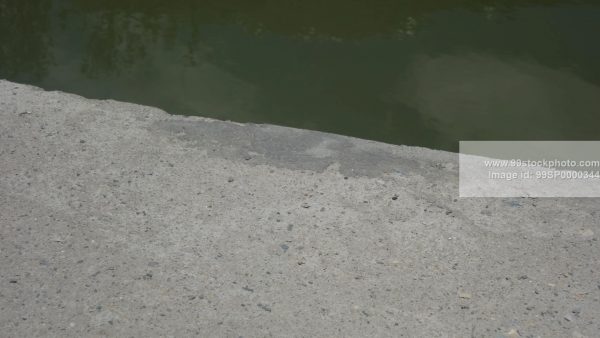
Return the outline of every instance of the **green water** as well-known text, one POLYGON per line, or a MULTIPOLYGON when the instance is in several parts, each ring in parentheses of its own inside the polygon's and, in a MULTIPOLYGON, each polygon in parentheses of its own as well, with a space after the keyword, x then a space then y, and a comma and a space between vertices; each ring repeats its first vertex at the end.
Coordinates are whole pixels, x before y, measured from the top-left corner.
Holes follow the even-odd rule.
POLYGON ((204 116, 243 122, 267 123, 319 130, 393 143, 456 150, 458 140, 600 140, 600 1, 519 0, 509 1, 423 0, 396 1, 374 0, 289 1, 165 0, 0 0, 0 78, 76 93, 91 98, 110 98, 159 107, 171 113, 204 116))

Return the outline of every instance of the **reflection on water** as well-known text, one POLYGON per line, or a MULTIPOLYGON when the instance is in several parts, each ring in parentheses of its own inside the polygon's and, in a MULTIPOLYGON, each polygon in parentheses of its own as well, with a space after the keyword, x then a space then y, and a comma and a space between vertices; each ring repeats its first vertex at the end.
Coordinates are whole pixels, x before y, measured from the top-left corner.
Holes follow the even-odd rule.
POLYGON ((458 140, 502 139, 599 139, 600 103, 600 45, 594 42, 600 30, 600 4, 596 1, 524 0, 484 1, 465 0, 375 1, 283 1, 103 0, 46 0, 26 1, 0 0, 0 77, 97 98, 112 98, 160 107, 172 113, 198 115, 245 122, 262 122, 321 130, 387 142, 456 150, 458 140))

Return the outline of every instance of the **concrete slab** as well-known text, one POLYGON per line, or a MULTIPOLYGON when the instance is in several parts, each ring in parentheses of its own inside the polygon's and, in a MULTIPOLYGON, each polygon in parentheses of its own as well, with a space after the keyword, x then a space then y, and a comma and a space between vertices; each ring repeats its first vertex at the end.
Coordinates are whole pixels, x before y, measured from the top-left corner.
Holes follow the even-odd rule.
POLYGON ((0 80, 0 326, 5 337, 160 336, 251 337, 418 337, 596 337, 600 332, 600 246, 600 208, 597 199, 458 199, 456 154, 411 147, 395 146, 330 134, 265 125, 240 124, 195 117, 172 116, 154 108, 118 102, 94 100, 0 80))

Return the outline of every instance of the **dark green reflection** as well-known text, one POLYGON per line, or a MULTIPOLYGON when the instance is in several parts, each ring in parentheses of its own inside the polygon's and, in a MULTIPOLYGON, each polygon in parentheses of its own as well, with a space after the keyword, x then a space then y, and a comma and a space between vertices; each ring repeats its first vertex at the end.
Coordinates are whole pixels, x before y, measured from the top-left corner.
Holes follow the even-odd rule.
POLYGON ((600 31, 600 3, 596 1, 524 0, 504 1, 428 0, 411 1, 373 0, 290 1, 94 0, 0 0, 0 77, 97 98, 112 98, 160 107, 172 113, 198 115, 245 122, 262 122, 327 131, 393 143, 457 150, 457 140, 500 139, 599 139, 600 105, 600 44, 595 42, 600 31))

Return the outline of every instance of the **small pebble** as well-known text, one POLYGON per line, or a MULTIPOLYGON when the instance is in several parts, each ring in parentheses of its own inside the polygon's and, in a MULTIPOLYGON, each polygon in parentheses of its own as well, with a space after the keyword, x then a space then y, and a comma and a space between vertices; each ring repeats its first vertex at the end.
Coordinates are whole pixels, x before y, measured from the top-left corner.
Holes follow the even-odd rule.
POLYGON ((468 299, 469 299, 473 296, 471 294, 466 292, 460 291, 458 294, 459 298, 468 299))
POLYGON ((515 329, 511 329, 511 330, 507 332, 506 336, 510 338, 513 338, 520 337, 520 336, 519 332, 515 329))
POLYGON ((260 304, 257 304, 258 307, 265 311, 270 312, 272 311, 270 307, 266 305, 262 304, 258 303, 260 304))

